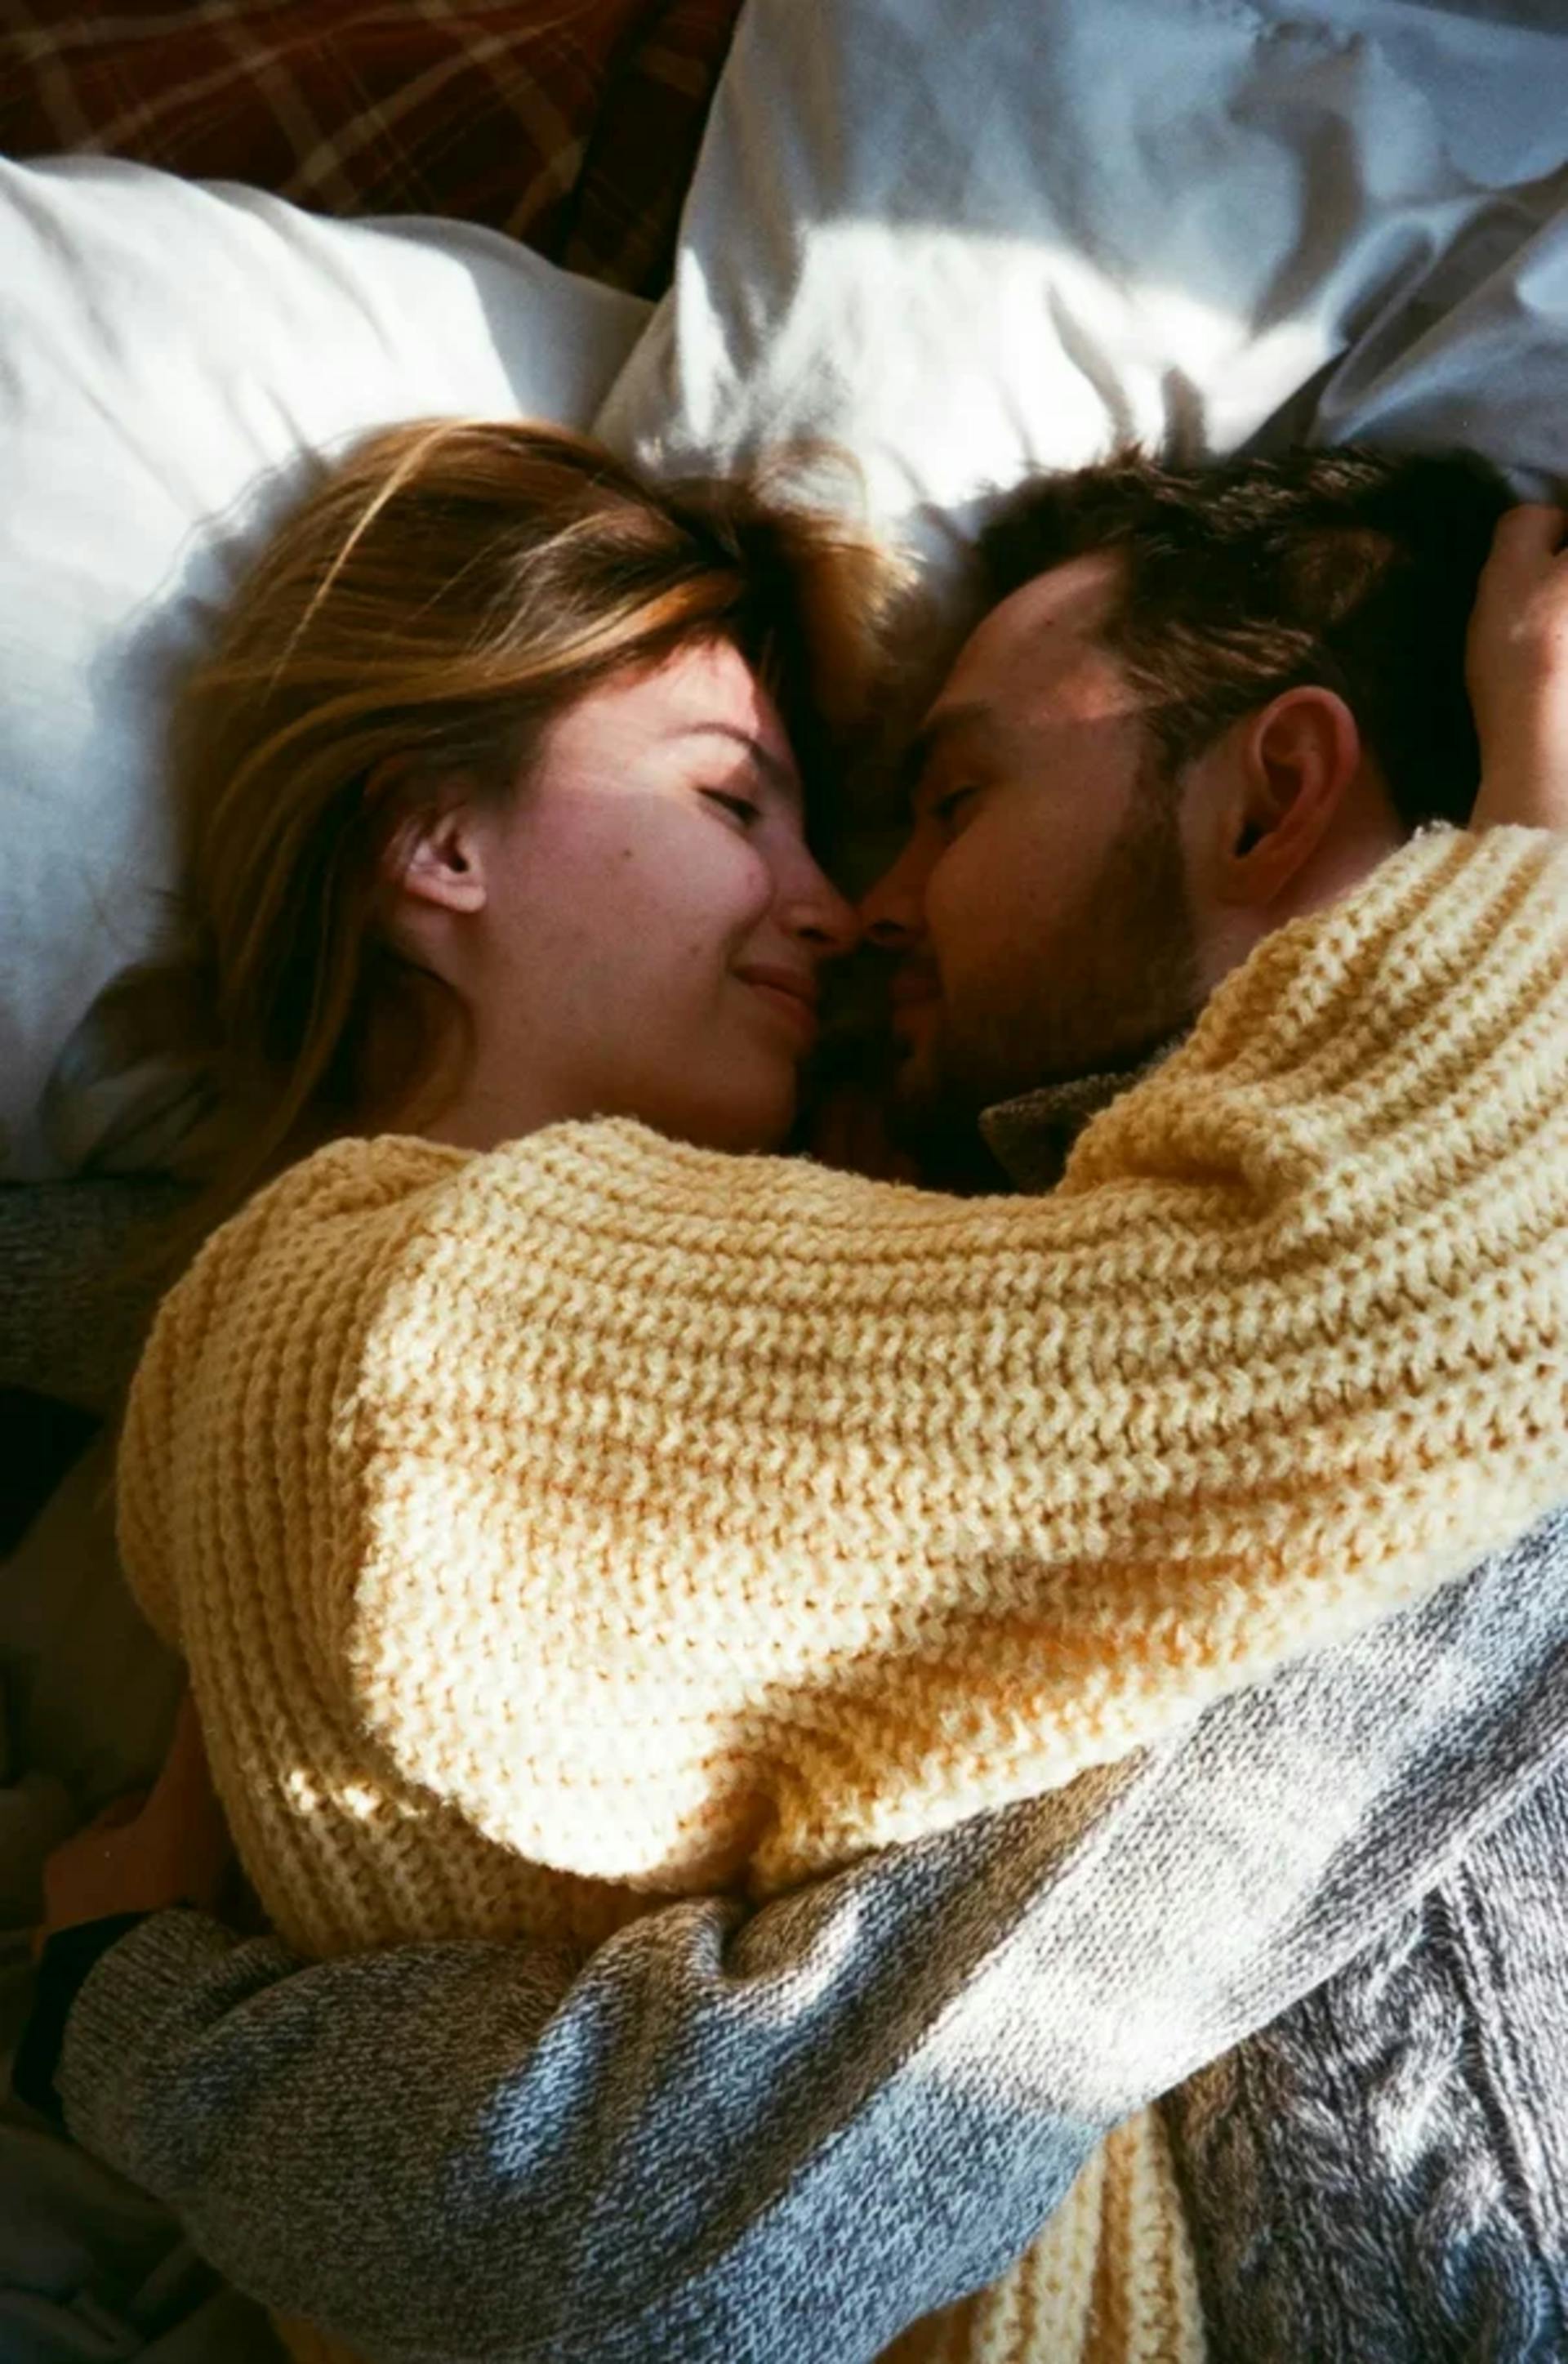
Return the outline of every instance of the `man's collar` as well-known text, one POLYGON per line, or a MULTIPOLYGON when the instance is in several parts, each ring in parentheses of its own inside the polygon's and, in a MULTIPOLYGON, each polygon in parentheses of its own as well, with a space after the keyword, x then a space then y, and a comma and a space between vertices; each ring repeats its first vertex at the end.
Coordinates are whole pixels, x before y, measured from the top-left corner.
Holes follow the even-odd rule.
POLYGON ((1016 1190, 1036 1195, 1053 1188, 1062 1178, 1073 1145, 1089 1122, 1128 1090, 1149 1076, 1179 1048, 1186 1034, 1181 1032, 1170 1038, 1139 1067, 1090 1075, 1044 1086, 984 1110, 978 1121, 984 1143, 1016 1190))

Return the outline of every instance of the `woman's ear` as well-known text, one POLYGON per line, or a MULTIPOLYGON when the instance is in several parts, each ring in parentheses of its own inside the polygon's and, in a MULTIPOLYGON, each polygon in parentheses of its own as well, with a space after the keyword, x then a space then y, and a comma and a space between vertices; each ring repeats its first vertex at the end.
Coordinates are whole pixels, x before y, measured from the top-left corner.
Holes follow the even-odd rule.
POLYGON ((1362 768, 1364 754, 1359 727, 1345 699, 1325 686, 1308 684, 1285 691, 1231 728, 1219 750, 1225 779, 1214 807, 1216 829, 1211 842, 1215 892, 1221 902, 1261 909, 1272 904, 1296 883, 1332 825, 1362 768))
MULTIPOLYGON (((482 910, 487 898, 482 834, 468 783, 455 778, 435 784, 405 811, 386 842, 380 864, 383 885, 393 893, 426 906, 464 914, 482 910)), ((376 767, 367 785, 367 793, 395 793, 398 781, 409 769, 405 760, 394 758, 376 767)))

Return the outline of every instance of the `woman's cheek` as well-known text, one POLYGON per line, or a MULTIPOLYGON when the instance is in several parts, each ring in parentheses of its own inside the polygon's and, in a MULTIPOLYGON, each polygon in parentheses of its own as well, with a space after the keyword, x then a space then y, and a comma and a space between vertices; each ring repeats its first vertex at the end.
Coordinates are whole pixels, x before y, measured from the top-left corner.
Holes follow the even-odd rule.
POLYGON ((687 872, 688 908, 696 922, 718 925, 728 932, 749 930, 758 924, 787 893, 785 873, 764 848, 734 831, 727 842, 705 846, 687 872))

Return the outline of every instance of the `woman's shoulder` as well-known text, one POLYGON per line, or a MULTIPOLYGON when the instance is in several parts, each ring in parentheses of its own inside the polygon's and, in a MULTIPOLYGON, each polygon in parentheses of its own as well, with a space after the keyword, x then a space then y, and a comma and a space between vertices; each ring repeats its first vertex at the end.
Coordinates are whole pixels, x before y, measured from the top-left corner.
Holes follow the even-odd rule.
POLYGON ((152 1371, 206 1391, 218 1365, 248 1360, 271 1334, 306 1321, 318 1331, 329 1310, 347 1319, 375 1277, 384 1273, 410 1226, 418 1227, 423 1204, 468 1165, 473 1154, 406 1134, 338 1138, 292 1164, 258 1189, 209 1235, 160 1305, 132 1392, 133 1406, 152 1371))
POLYGON ((390 1132, 336 1138, 291 1165, 256 1192, 232 1221, 267 1227, 295 1221, 338 1221, 394 1207, 455 1176, 472 1164, 477 1153, 412 1134, 390 1132))
POLYGON ((370 1234, 413 1203, 465 1170, 474 1154, 406 1133, 338 1137, 290 1164, 261 1186, 209 1233, 170 1297, 190 1299, 217 1288, 228 1296, 241 1272, 261 1256, 286 1254, 329 1235, 341 1253, 351 1254, 355 1239, 370 1234))

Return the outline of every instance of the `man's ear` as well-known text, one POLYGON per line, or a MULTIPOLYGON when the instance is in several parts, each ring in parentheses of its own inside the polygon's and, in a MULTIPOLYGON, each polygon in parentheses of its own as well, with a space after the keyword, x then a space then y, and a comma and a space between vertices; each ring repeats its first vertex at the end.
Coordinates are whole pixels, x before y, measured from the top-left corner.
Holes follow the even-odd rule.
POLYGON ((1217 896, 1222 902, 1261 908, 1271 904, 1295 882, 1329 831, 1362 765, 1363 747, 1358 725, 1345 699, 1325 686, 1307 684, 1287 690, 1233 727, 1222 747, 1223 788, 1214 808, 1215 832, 1211 843, 1217 896))
MULTIPOLYGON (((484 855, 484 834, 467 783, 457 777, 428 787, 416 804, 410 803, 386 842, 380 865, 384 887, 417 903, 459 913, 473 913, 484 909, 487 893, 484 855)), ((376 767, 367 785, 368 793, 395 793, 409 766, 395 757, 376 767)))

